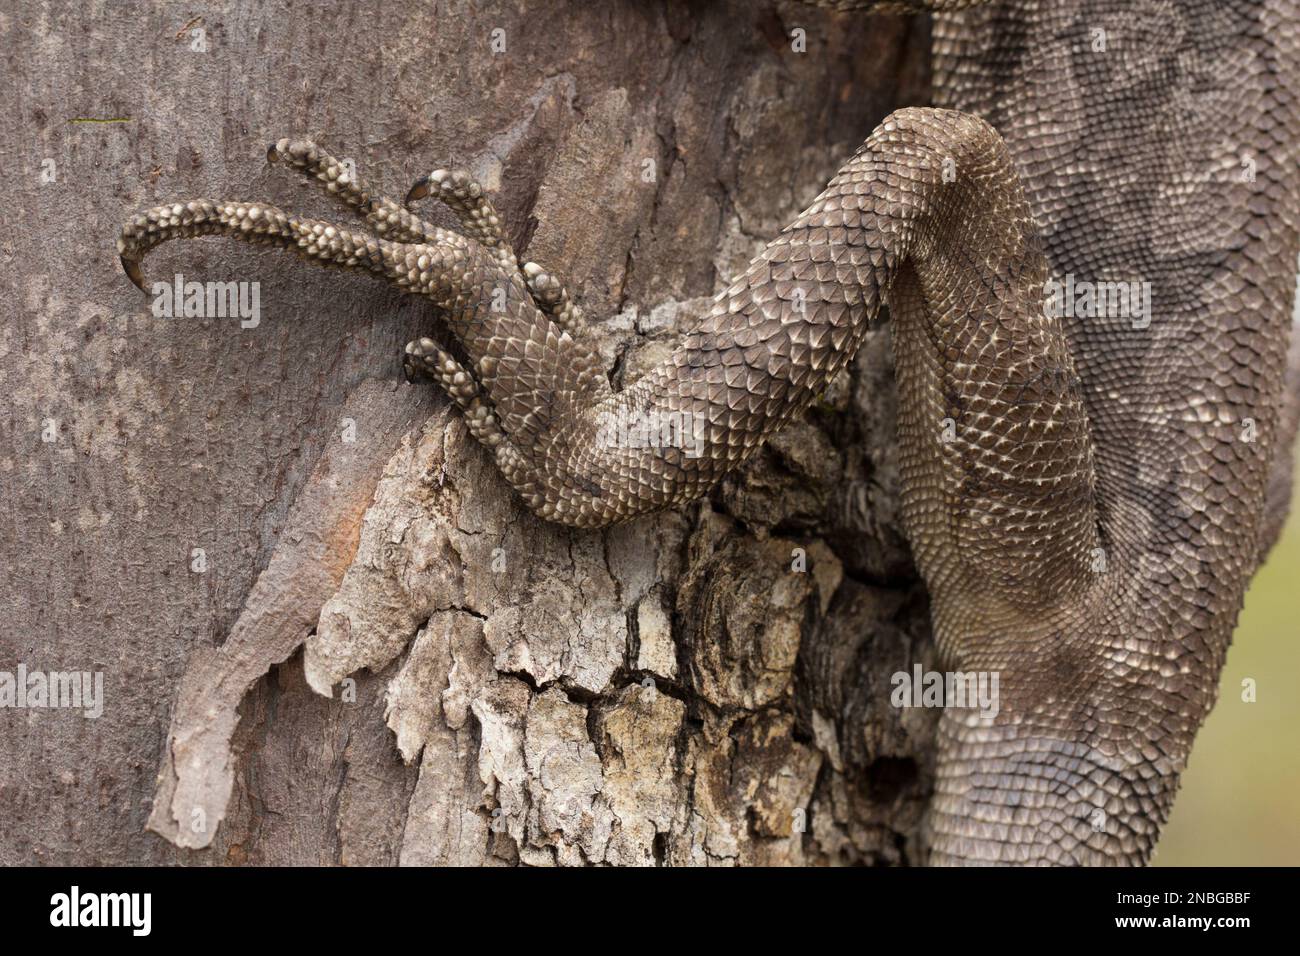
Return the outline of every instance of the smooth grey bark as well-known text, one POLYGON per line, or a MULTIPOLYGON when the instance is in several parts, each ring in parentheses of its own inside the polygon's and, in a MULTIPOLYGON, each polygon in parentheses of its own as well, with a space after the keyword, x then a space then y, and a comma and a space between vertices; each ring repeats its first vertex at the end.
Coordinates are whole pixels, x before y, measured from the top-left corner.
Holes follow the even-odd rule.
POLYGON ((6 216, 0 278, 12 315, 0 328, 0 373, 10 405, 0 422, 0 669, 103 671, 105 712, 94 721, 70 710, 0 709, 0 863, 895 863, 919 859, 918 824, 929 786, 933 714, 889 707, 889 674, 931 659, 925 599, 898 528, 887 330, 872 333, 850 375, 705 502, 600 533, 555 528, 528 515, 433 387, 400 382, 401 345, 437 325, 432 309, 370 279, 312 269, 286 256, 216 239, 167 244, 146 262, 147 278, 260 282, 261 322, 157 318, 119 271, 113 244, 122 219, 146 205, 197 196, 255 199, 347 223, 316 189, 264 163, 265 144, 284 135, 315 138, 395 197, 433 167, 465 164, 491 189, 518 251, 567 277, 611 366, 623 380, 655 361, 725 280, 811 198, 889 109, 927 101, 925 20, 826 14, 790 4, 587 2, 369 4, 328 7, 238 3, 204 12, 162 4, 97 8, 40 0, 0 16, 12 107, 0 137, 6 216))

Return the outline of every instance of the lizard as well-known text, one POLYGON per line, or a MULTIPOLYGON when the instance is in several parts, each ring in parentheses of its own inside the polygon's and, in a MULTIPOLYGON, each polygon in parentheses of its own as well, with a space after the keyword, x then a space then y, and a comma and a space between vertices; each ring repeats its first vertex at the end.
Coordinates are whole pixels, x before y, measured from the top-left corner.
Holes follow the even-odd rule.
POLYGON ((378 194, 313 142, 279 140, 267 156, 315 180, 364 219, 368 232, 300 218, 263 203, 201 199, 158 206, 128 219, 117 246, 126 274, 143 289, 142 257, 169 238, 221 234, 288 249, 311 261, 370 273, 434 302, 455 342, 411 342, 403 367, 442 386, 527 506, 547 520, 590 529, 699 498, 816 398, 851 360, 869 325, 889 308, 897 383, 904 528, 931 598, 937 649, 956 671, 1000 674, 1002 707, 993 720, 950 706, 940 719, 935 790, 925 825, 932 864, 1146 864, 1170 810, 1197 731, 1211 708, 1245 588, 1278 529, 1295 421, 1286 361, 1300 229, 1299 151, 1300 27, 1296 0, 822 0, 837 10, 933 11, 934 107, 900 109, 885 119, 817 196, 723 291, 665 362, 618 392, 583 335, 582 313, 557 276, 535 263, 520 264, 486 192, 465 172, 441 169, 417 181, 402 204, 378 194), (631 416, 677 420, 692 440, 650 449, 608 439, 608 423, 631 416), (459 220, 459 231, 433 226, 411 211, 426 196, 442 200, 459 220), (1084 287, 1125 291, 1119 309, 1059 295, 1084 287))

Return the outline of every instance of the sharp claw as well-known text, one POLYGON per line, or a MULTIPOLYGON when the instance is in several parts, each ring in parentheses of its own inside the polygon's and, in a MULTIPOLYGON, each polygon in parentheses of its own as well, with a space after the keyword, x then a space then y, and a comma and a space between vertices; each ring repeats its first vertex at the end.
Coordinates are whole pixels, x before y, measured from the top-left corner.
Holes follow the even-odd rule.
POLYGON ((135 286, 143 292, 147 292, 140 267, 139 262, 122 255, 120 258, 121 265, 125 273, 135 286))
POLYGON ((422 199, 429 195, 429 176, 425 176, 418 178, 405 197, 404 203, 407 207, 415 200, 422 199))

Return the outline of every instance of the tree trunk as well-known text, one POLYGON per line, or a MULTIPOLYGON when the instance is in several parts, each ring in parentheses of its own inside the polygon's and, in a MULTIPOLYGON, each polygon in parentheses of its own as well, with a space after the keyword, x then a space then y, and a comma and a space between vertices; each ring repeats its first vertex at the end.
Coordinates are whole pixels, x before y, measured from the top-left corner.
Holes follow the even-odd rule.
POLYGON ((0 428, 2 670, 102 672, 103 716, 37 706, 0 708, 0 863, 899 863, 920 859, 919 821, 929 791, 934 712, 890 707, 890 674, 932 661, 925 600, 899 530, 888 329, 873 331, 849 375, 704 502, 598 533, 562 529, 529 515, 434 387, 400 380, 402 344, 438 328, 432 308, 366 278, 320 271, 283 255, 218 239, 167 244, 145 262, 146 279, 259 282, 261 320, 159 318, 120 273, 113 246, 120 223, 140 208, 178 198, 254 199, 348 223, 312 185, 264 164, 266 144, 283 136, 314 138, 392 197, 436 166, 466 165, 491 190, 519 253, 565 276, 619 382, 658 361, 714 294, 809 200, 890 109, 927 102, 928 26, 923 19, 828 14, 799 6, 726 2, 439 2, 334 6, 238 4, 200 16, 160 2, 140 11, 41 0, 0 19, 17 109, 0 135, 7 173, 4 291, 17 308, 0 330, 0 373, 13 398, 0 428))

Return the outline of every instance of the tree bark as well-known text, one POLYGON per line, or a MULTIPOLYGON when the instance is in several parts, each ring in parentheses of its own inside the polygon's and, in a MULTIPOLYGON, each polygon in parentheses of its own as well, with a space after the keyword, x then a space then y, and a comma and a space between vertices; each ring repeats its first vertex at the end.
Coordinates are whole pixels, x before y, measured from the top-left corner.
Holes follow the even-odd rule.
POLYGON ((713 294, 801 209, 890 109, 927 102, 928 24, 922 19, 827 14, 794 4, 589 2, 232 5, 200 15, 166 4, 98 8, 41 0, 0 18, 17 110, 0 135, 7 170, 4 297, 18 306, 0 330, 0 373, 12 397, 0 430, 2 496, 0 669, 103 672, 103 716, 56 709, 0 709, 0 863, 693 864, 903 863, 921 858, 919 822, 929 792, 934 713, 890 707, 890 674, 932 661, 926 600, 899 530, 888 328, 873 331, 849 375, 704 502, 598 533, 562 529, 529 515, 434 387, 401 382, 401 346, 438 326, 432 308, 383 285, 221 239, 166 244, 145 263, 146 278, 259 282, 261 320, 157 318, 119 271, 113 244, 121 221, 142 207, 180 198, 260 199, 333 221, 351 221, 309 185, 264 164, 265 144, 283 136, 314 138, 392 196, 437 166, 466 165, 490 189, 519 253, 565 276, 619 382, 660 360, 713 294))

